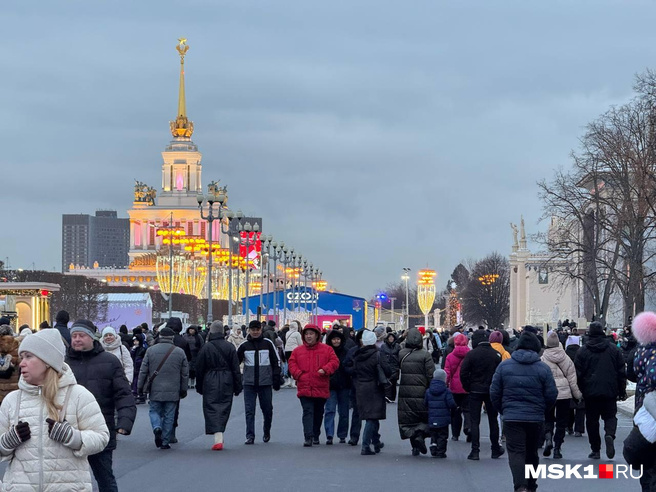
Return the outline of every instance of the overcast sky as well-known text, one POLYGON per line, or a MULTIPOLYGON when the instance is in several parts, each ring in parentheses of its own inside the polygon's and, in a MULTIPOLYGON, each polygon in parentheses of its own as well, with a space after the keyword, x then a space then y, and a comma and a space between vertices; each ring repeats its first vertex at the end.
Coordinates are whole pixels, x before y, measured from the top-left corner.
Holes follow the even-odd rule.
POLYGON ((196 127, 193 139, 203 154, 203 184, 217 178, 229 187, 231 206, 264 219, 265 232, 295 248, 324 270, 324 278, 343 292, 366 297, 400 277, 402 267, 436 269, 441 287, 461 259, 481 257, 495 250, 507 255, 513 242, 509 223, 524 214, 529 234, 544 228, 535 182, 565 165, 585 125, 609 107, 630 99, 634 74, 656 64, 656 35, 653 27, 656 5, 653 1, 451 1, 315 0, 281 1, 156 0, 88 2, 90 1, 8 2, 2 6, 3 38, 0 113, 3 229, 0 256, 14 267, 61 268, 61 214, 116 209, 123 218, 131 205, 135 178, 158 188, 161 183, 161 152, 170 140, 168 123, 176 114, 179 59, 175 49, 178 37, 186 36, 191 47, 186 59, 187 110, 196 127))

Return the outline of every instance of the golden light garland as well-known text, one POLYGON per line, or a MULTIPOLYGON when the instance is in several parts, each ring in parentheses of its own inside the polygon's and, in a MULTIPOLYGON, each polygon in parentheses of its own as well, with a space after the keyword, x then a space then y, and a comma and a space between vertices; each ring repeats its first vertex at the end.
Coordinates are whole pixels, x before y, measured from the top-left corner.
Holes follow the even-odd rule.
POLYGON ((434 280, 437 275, 435 271, 426 269, 418 271, 417 294, 417 300, 420 308, 423 314, 427 315, 432 308, 435 300, 436 293, 434 280))

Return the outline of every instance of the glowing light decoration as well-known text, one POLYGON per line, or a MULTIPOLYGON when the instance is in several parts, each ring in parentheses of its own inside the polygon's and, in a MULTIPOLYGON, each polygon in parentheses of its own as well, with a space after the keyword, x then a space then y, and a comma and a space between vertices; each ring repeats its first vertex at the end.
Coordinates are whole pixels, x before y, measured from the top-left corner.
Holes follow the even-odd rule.
POLYGON ((417 292, 417 299, 419 306, 425 317, 425 326, 428 327, 428 314, 432 309, 435 299, 436 294, 435 285, 435 278, 437 274, 434 270, 429 270, 427 269, 418 271, 417 292))

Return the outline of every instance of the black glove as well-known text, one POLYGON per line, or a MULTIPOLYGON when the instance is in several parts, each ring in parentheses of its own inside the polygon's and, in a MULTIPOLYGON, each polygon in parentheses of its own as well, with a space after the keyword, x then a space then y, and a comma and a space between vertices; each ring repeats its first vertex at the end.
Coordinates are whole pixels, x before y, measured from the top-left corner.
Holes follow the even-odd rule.
POLYGON ((235 397, 240 396, 238 395, 242 392, 240 391, 235 391, 234 394, 235 397))
POLYGON ((187 394, 187 391, 180 391, 179 393, 180 399, 182 399, 186 398, 187 394))
POLYGON ((274 391, 279 391, 281 387, 281 386, 279 382, 275 383, 274 382, 272 386, 274 391))
POLYGON ((0 443, 4 448, 9 450, 17 448, 21 443, 31 439, 31 433, 29 423, 20 421, 15 426, 11 426, 0 438, 0 443))
POLYGON ((620 400, 618 401, 623 401, 627 400, 628 397, 626 393, 622 393, 624 394, 620 394, 618 398, 620 400))
POLYGON ((62 422, 57 422, 47 417, 46 422, 48 423, 48 427, 49 435, 51 439, 62 444, 68 443, 72 440, 74 431, 73 427, 65 420, 62 422))

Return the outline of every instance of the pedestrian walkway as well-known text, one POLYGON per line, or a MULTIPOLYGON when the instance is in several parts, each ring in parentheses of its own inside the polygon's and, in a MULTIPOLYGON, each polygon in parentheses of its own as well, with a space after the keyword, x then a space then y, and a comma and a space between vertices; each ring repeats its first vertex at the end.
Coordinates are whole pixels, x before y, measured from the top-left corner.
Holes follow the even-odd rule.
MULTIPOLYGON (((429 456, 411 457, 409 442, 400 440, 396 423, 396 405, 388 405, 388 419, 381 422, 381 432, 385 447, 378 456, 360 456, 360 446, 353 447, 343 444, 325 445, 325 434, 321 438, 321 446, 304 449, 300 406, 293 390, 284 390, 274 393, 274 416, 271 442, 264 444, 262 440, 262 421, 259 412, 256 421, 256 438, 254 446, 244 446, 245 431, 243 397, 235 398, 232 415, 225 434, 225 451, 211 451, 212 436, 205 436, 200 396, 193 391, 182 402, 178 435, 179 443, 167 452, 155 448, 145 405, 140 405, 133 433, 130 437, 119 436, 118 448, 114 455, 116 475, 121 492, 142 492, 148 490, 183 490, 187 491, 216 490, 218 486, 232 490, 239 486, 250 490, 285 491, 332 491, 345 489, 363 491, 441 490, 451 492, 483 492, 512 491, 512 482, 506 456, 498 460, 490 460, 487 428, 484 424, 481 430, 481 462, 472 462, 465 459, 470 449, 465 441, 449 441, 448 460, 435 460, 429 456)), ((639 484, 633 480, 547 480, 539 480, 540 492, 597 491, 639 491, 639 484)), ((587 439, 567 436, 563 450, 566 459, 557 461, 563 464, 623 463, 620 451, 614 461, 603 460, 596 462, 586 459, 589 452, 587 439)), ((630 419, 618 414, 619 422, 617 442, 619 449, 630 428, 630 419)), ((553 459, 541 458, 541 463, 554 463, 553 459)))

